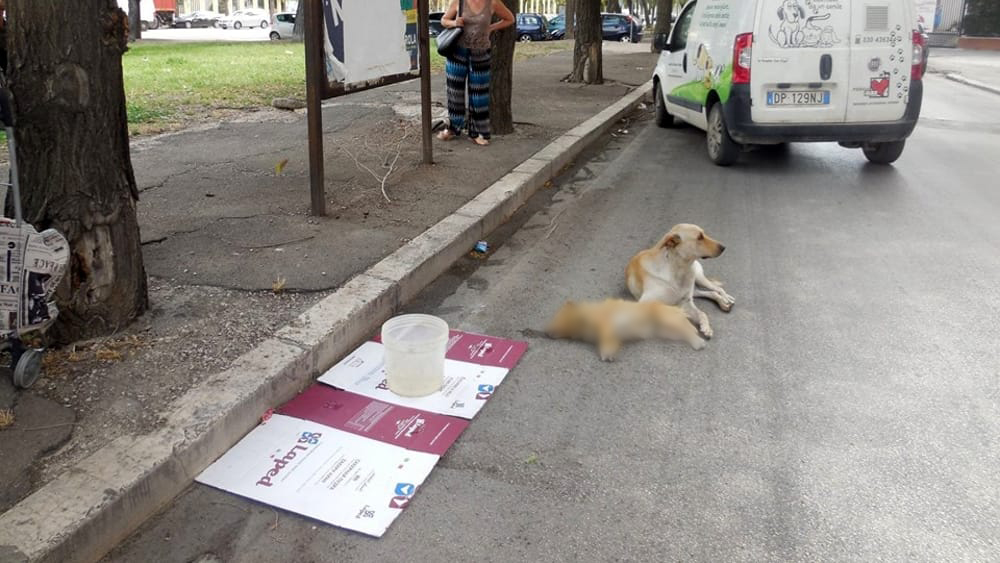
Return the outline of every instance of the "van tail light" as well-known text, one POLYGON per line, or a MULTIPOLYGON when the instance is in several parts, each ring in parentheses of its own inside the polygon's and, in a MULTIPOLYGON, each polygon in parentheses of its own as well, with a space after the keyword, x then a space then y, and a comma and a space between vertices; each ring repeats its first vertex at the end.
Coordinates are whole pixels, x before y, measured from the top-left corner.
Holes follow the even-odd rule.
POLYGON ((753 34, 751 33, 737 35, 734 43, 732 81, 733 84, 750 84, 751 70, 753 34))
POLYGON ((912 55, 911 80, 921 80, 923 75, 923 55, 926 48, 926 42, 924 36, 917 30, 913 30, 913 46, 912 55))

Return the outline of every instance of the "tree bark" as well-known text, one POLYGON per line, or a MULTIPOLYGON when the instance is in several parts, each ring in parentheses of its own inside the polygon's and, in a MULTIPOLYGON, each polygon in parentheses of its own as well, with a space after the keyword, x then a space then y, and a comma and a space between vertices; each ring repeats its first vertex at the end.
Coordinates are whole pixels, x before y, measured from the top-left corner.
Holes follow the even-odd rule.
MULTIPOLYGON (((509 134, 514 132, 512 105, 513 65, 516 34, 516 25, 494 33, 492 41, 490 93, 490 111, 491 133, 499 135, 509 134)), ((519 0, 503 0, 504 4, 516 15, 519 11, 519 0)))
POLYGON ((602 53, 602 31, 601 4, 600 0, 575 0, 577 5, 576 16, 577 25, 573 61, 573 70, 567 78, 568 82, 580 82, 590 84, 603 84, 602 53))
POLYGON ((565 39, 574 39, 576 31, 576 8, 579 0, 566 0, 565 19, 565 39))
MULTIPOLYGON (((672 11, 674 0, 657 0, 656 10, 657 14, 657 18, 653 33, 654 39, 657 34, 669 34, 671 30, 671 23, 670 18, 672 11)), ((660 54, 661 50, 656 48, 655 41, 651 41, 651 52, 660 54)))
POLYGON ((138 194, 130 157, 121 55, 127 50, 126 14, 111 0, 76 0, 72 2, 8 0, 11 83, 19 120, 16 132, 20 178, 26 220, 40 230, 53 227, 64 234, 72 246, 67 278, 57 293, 60 315, 49 335, 60 343, 108 334, 120 329, 148 308, 147 289, 136 210, 138 194))
POLYGON ((304 10, 305 2, 310 0, 300 0, 297 6, 295 22, 293 28, 293 39, 296 41, 304 41, 304 10))
POLYGON ((142 24, 140 6, 140 0, 129 0, 129 16, 128 20, 129 32, 129 37, 132 42, 141 38, 141 26, 142 24))
POLYGON ((622 13, 621 6, 619 0, 608 0, 607 4, 608 6, 608 12, 613 13, 622 13))

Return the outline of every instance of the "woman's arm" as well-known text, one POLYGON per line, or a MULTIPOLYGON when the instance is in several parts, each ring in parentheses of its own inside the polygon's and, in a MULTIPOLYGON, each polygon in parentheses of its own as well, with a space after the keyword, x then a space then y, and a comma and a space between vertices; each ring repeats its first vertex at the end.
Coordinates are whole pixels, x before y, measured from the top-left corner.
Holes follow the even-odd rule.
POLYGON ((489 32, 497 31, 512 26, 514 23, 514 15, 501 0, 492 0, 492 6, 494 14, 500 18, 497 22, 491 24, 489 28, 489 32))
POLYGON ((456 18, 458 10, 458 4, 459 0, 452 0, 448 8, 442 17, 441 22, 442 26, 446 28, 463 27, 464 25, 464 18, 456 18))

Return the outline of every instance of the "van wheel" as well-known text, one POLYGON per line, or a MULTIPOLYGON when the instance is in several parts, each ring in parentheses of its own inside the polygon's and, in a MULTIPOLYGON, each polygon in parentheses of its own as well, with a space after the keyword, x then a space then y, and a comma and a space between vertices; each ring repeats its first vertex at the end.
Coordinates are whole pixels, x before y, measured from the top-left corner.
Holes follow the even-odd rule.
POLYGON ((721 103, 717 103, 712 106, 708 120, 707 141, 708 154, 713 163, 720 166, 730 166, 737 161, 740 151, 740 145, 733 141, 726 126, 721 103))
POLYGON ((280 36, 278 32, 272 31, 269 35, 270 40, 275 41, 280 40, 280 36))
POLYGON ((532 38, 530 35, 524 34, 519 37, 519 41, 523 43, 532 42, 532 38))
POLYGON ((674 116, 671 115, 665 105, 665 100, 659 83, 657 82, 654 86, 655 112, 655 118, 657 126, 664 128, 673 128, 675 124, 674 116))
POLYGON ((901 155, 905 146, 905 140, 900 140, 891 142, 868 144, 863 147, 864 154, 869 161, 875 164, 888 165, 894 163, 901 155))

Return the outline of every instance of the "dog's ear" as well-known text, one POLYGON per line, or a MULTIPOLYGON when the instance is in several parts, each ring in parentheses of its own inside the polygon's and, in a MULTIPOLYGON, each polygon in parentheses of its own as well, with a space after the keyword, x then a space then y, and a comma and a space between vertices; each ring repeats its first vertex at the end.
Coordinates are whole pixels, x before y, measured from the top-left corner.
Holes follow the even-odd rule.
POLYGON ((806 12, 804 8, 800 5, 796 3, 796 8, 799 13, 800 17, 801 18, 806 18, 806 12))
POLYGON ((784 21, 784 8, 783 4, 779 6, 777 10, 777 14, 780 20, 784 21))
POLYGON ((661 246, 666 249, 671 249, 676 247, 681 241, 680 235, 676 233, 673 233, 666 236, 661 246))

